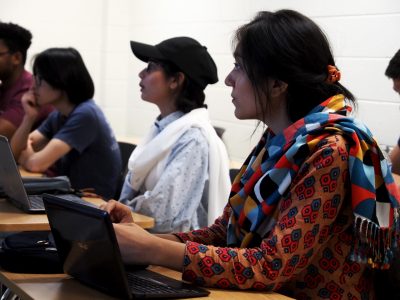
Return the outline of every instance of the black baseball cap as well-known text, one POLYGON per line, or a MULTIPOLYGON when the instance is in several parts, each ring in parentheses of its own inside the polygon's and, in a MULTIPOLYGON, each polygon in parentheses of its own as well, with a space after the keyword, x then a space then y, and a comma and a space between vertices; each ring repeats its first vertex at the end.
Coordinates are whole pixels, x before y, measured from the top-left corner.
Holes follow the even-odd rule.
POLYGON ((203 89, 209 84, 212 84, 218 82, 217 68, 206 47, 201 45, 198 41, 188 37, 175 37, 163 41, 155 46, 133 41, 130 42, 131 48, 135 56, 142 61, 147 62, 152 59, 170 62, 180 69, 184 74, 190 78, 203 89))

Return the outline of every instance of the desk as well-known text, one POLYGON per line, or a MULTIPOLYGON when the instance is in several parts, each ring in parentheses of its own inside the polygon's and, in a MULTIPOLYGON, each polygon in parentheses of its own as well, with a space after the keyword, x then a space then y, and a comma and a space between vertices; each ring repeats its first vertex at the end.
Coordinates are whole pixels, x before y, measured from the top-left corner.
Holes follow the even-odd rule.
MULTIPOLYGON (((29 214, 22 211, 14 206, 4 199, 0 199, 0 232, 27 231, 46 230, 50 230, 46 214, 29 214)), ((134 221, 139 225, 144 228, 150 228, 154 227, 154 219, 137 213, 132 213, 134 221)), ((83 198, 89 202, 99 205, 105 202, 99 198, 83 198)))
MULTIPOLYGON (((114 298, 86 286, 65 274, 20 274, 12 273, 0 270, 0 281, 4 284, 24 300, 42 299, 51 300, 68 300, 99 299, 110 300, 114 298)), ((207 297, 193 299, 229 299, 233 300, 237 299, 244 300, 287 300, 291 298, 272 292, 252 292, 233 291, 213 289, 209 289, 212 293, 207 297)), ((177 279, 181 279, 181 273, 161 267, 149 267, 152 270, 177 279)))

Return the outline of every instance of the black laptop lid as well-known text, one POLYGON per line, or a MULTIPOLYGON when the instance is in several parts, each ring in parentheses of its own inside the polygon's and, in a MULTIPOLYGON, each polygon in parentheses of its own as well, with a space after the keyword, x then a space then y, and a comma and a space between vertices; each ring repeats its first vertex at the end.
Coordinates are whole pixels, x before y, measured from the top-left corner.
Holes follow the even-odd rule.
POLYGON ((127 281, 122 261, 114 231, 108 213, 100 209, 67 200, 51 195, 45 194, 43 198, 48 218, 60 259, 63 263, 64 268, 64 272, 83 282, 107 293, 124 298, 131 298, 131 294, 128 288, 127 281))
MULTIPOLYGON (((23 184, 18 168, 15 161, 8 141, 6 137, 0 135, 0 156, 1 160, 0 167, 0 186, 5 194, 14 202, 12 203, 26 211, 29 211, 30 207, 30 203, 23 184)), ((43 208, 41 211, 44 212, 43 208)))

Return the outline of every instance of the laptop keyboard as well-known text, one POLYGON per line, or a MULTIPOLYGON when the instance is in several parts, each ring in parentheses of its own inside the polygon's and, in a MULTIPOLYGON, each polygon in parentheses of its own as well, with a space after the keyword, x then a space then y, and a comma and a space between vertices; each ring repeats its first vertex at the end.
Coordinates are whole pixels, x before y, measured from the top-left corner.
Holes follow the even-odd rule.
MULTIPOLYGON (((182 287, 174 287, 158 280, 158 278, 147 278, 140 276, 127 272, 128 284, 133 294, 137 293, 141 293, 151 295, 157 295, 170 296, 183 297, 187 296, 190 297, 194 297, 204 295, 204 291, 199 290, 195 289, 191 289, 189 285, 185 285, 178 281, 175 282, 182 287)), ((170 281, 175 281, 174 279, 166 278, 170 281)), ((160 275, 161 278, 165 276, 160 275)))
POLYGON ((32 195, 28 196, 29 199, 31 204, 31 208, 36 209, 44 209, 44 206, 42 196, 38 195, 32 195))
MULTIPOLYGON (((44 205, 42 195, 29 195, 28 197, 31 203, 31 208, 36 209, 44 209, 44 205)), ((88 203, 78 196, 73 194, 59 194, 57 196, 66 200, 68 200, 76 202, 84 203, 88 203)))

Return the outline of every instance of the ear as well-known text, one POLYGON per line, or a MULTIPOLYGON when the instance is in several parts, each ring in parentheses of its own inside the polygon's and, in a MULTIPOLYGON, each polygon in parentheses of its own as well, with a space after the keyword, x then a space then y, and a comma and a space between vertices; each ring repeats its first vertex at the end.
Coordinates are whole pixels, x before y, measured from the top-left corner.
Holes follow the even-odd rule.
POLYGON ((176 76, 171 77, 170 84, 170 86, 169 84, 171 90, 175 90, 176 89, 182 85, 185 79, 185 77, 184 73, 180 72, 179 71, 176 75, 176 76))
POLYGON ((288 86, 288 84, 287 83, 280 80, 274 79, 273 78, 272 83, 271 96, 274 97, 279 97, 285 93, 286 93, 288 86))
POLYGON ((11 57, 12 62, 14 65, 18 65, 22 64, 23 59, 22 54, 21 52, 17 51, 13 53, 12 52, 11 57))

